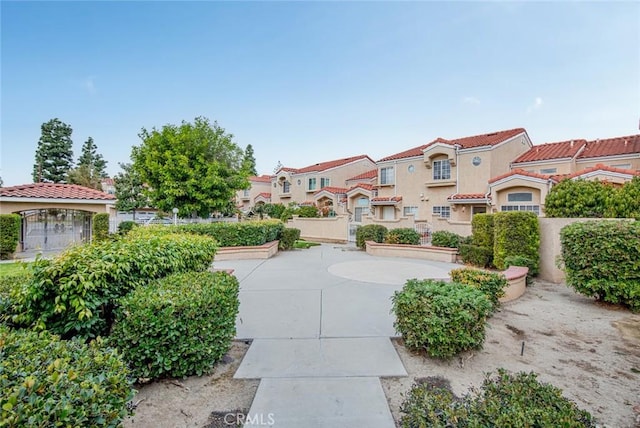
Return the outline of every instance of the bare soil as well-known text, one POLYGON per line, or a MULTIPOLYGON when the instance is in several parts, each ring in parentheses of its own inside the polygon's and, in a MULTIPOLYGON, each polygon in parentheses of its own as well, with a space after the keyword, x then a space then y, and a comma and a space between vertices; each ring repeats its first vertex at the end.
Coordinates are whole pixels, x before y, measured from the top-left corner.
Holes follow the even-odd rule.
MULTIPOLYGON (((581 296, 564 286, 537 281, 520 299, 506 304, 489 321, 483 350, 465 353, 447 362, 408 352, 400 339, 392 340, 410 376, 401 378, 383 378, 382 384, 395 420, 399 422, 401 403, 414 382, 428 378, 450 386, 456 395, 466 394, 471 386, 480 387, 486 373, 502 367, 512 371, 535 371, 541 381, 550 383, 564 390, 566 396, 594 415, 604 427, 640 427, 640 316, 618 306, 603 304, 581 296)), ((229 427, 249 409, 259 383, 255 380, 232 379, 248 347, 245 342, 234 342, 229 353, 210 375, 179 380, 164 380, 141 386, 132 403, 138 403, 135 414, 125 422, 125 427, 229 427)))

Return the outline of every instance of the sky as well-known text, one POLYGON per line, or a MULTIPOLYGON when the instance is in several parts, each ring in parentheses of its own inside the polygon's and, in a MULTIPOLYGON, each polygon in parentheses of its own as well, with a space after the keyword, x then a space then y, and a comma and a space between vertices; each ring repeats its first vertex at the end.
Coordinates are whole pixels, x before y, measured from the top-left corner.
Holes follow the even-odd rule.
POLYGON ((74 156, 77 160, 83 142, 91 136, 108 163, 107 172, 114 176, 120 169, 117 163, 130 161, 131 146, 141 145, 140 131, 204 117, 217 122, 243 150, 250 143, 254 149, 258 172, 271 174, 278 163, 294 168, 365 153, 375 160, 440 138, 456 138, 524 126, 534 144, 580 138, 591 139, 638 134, 640 115, 640 2, 303 2, 214 2, 119 1, 115 2, 57 2, 1 1, 1 127, 0 176, 6 186, 30 183, 41 124, 55 117, 73 127, 74 156))

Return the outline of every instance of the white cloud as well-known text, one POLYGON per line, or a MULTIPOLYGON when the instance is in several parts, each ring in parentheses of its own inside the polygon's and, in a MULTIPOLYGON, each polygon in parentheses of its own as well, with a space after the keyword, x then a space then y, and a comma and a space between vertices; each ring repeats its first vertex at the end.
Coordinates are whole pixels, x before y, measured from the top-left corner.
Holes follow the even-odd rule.
POLYGON ((476 105, 480 104, 480 100, 478 98, 471 96, 467 96, 462 99, 462 102, 463 104, 476 105))
POLYGON ((537 110, 541 108, 543 104, 543 101, 541 97, 536 97, 533 104, 528 107, 527 109, 527 113, 531 113, 532 111, 537 110))
POLYGON ((94 76, 89 76, 82 81, 82 87, 91 95, 95 94, 96 92, 95 82, 94 84, 95 77, 94 76))

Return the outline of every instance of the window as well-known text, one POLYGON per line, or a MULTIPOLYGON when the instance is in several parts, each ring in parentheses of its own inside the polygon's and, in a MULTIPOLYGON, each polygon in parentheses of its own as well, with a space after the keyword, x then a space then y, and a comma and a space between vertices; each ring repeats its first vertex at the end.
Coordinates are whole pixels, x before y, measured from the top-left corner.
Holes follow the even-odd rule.
POLYGON ((438 216, 442 218, 450 218, 450 207, 448 206, 434 206, 433 209, 433 214, 434 216, 438 216))
POLYGON ((357 201, 357 206, 361 207, 365 207, 369 206, 369 199, 366 197, 359 197, 357 201))
POLYGON ((532 193, 528 192, 523 192, 521 193, 508 193, 507 198, 508 202, 532 202, 533 198, 532 197, 532 193))
POLYGON ((403 212, 404 216, 413 215, 417 214, 418 208, 417 206, 406 206, 405 208, 404 206, 403 212))
POLYGON ((330 179, 328 178, 321 178, 320 181, 320 186, 321 190, 322 188, 330 186, 330 179))
POLYGON ((444 160, 438 160, 433 162, 433 180, 447 180, 451 178, 451 168, 449 158, 444 160))
POLYGON ((250 193, 249 189, 245 189, 243 192, 243 196, 244 198, 248 198, 249 196, 249 191, 250 193))
POLYGON ((288 181, 284 181, 283 184, 283 193, 290 193, 290 183, 288 181))
POLYGON ((407 169, 408 172, 410 173, 414 173, 415 169, 414 165, 409 165, 407 169))
POLYGON ((540 214, 540 206, 538 205, 502 205, 501 207, 501 211, 526 211, 533 212, 537 215, 539 216, 540 214))
POLYGON ((627 164, 618 164, 612 165, 612 167, 622 169, 631 169, 631 164, 629 163, 625 163, 627 164))
POLYGON ((544 169, 540 169, 540 173, 543 174, 553 174, 557 173, 557 168, 542 168, 544 169))
POLYGON ((316 189, 316 179, 315 177, 313 178, 309 178, 308 181, 308 185, 307 190, 312 191, 316 189))
POLYGON ((390 185, 394 184, 394 167, 386 167, 380 169, 380 184, 383 185, 390 185))

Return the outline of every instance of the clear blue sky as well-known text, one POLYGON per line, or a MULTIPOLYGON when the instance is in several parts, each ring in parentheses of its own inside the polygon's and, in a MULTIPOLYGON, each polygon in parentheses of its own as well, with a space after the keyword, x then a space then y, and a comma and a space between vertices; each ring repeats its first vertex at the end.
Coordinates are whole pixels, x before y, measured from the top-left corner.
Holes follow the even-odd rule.
POLYGON ((108 162, 108 173, 118 173, 118 162, 128 162, 132 146, 140 144, 139 131, 204 116, 224 127, 241 147, 253 144, 259 173, 271 173, 277 162, 293 167, 365 153, 376 159, 425 143, 437 137, 453 138, 524 126, 535 144, 577 138, 591 139, 640 133, 640 3, 622 3, 408 2, 2 2, 1 102, 1 175, 6 186, 29 183, 41 124, 55 117, 73 126, 74 156, 78 157, 82 143, 91 135, 108 162))

